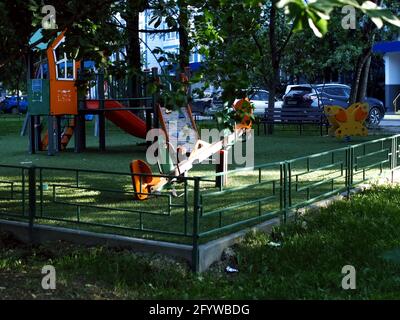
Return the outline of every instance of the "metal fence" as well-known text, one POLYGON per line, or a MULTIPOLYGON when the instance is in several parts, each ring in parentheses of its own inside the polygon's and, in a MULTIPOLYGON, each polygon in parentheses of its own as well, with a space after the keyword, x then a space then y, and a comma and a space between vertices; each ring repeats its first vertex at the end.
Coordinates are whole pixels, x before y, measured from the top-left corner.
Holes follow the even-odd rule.
MULTIPOLYGON (((245 168, 227 172, 229 184, 224 187, 215 183, 224 173, 213 174, 201 177, 182 177, 174 187, 154 194, 146 201, 135 201, 131 174, 114 172, 44 167, 0 165, 0 217, 8 219, 29 221, 31 226, 35 224, 48 224, 72 228, 182 243, 191 243, 193 247, 193 266, 196 271, 199 266, 199 245, 212 239, 276 217, 285 222, 292 211, 333 195, 349 191, 355 186, 366 181, 377 179, 383 174, 393 180, 393 172, 399 169, 399 142, 400 134, 392 137, 384 138, 296 159, 262 165, 252 168, 245 168)), ((164 175, 158 177, 171 178, 164 175)))

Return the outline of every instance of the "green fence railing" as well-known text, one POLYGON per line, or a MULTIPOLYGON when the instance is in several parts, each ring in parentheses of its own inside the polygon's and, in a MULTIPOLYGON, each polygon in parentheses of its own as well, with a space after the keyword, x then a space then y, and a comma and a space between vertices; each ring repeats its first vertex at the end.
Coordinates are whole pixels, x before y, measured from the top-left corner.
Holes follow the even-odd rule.
MULTIPOLYGON (((287 220, 290 212, 339 193, 348 192, 354 187, 364 182, 382 177, 393 181, 393 173, 399 169, 400 148, 399 143, 400 134, 342 148, 285 161, 260 165, 253 168, 244 168, 202 177, 181 177, 173 190, 167 189, 153 195, 146 201, 135 201, 131 174, 123 173, 91 170, 44 167, 0 165, 0 217, 5 219, 29 221, 32 228, 36 224, 48 224, 91 231, 116 234, 181 243, 189 243, 193 245, 193 269, 199 270, 199 246, 203 243, 215 238, 273 218, 279 218, 283 223, 287 220), (227 176, 229 184, 225 187, 217 186, 215 181, 220 179, 223 174, 227 176)), ((159 177, 170 178, 164 174, 159 177)))

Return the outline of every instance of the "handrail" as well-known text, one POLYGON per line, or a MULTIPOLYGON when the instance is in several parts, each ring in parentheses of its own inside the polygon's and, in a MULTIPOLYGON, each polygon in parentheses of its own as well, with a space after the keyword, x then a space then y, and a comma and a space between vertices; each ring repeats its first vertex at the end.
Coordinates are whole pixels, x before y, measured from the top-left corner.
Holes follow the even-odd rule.
POLYGON ((300 157, 287 160, 261 164, 250 167, 244 167, 231 170, 226 172, 216 173, 208 174, 210 175, 201 176, 202 179, 209 179, 226 175, 230 175, 238 173, 242 173, 275 166, 280 165, 284 163, 292 163, 297 162, 303 160, 315 158, 328 155, 334 152, 342 152, 348 150, 349 147, 353 148, 357 148, 366 145, 374 144, 380 142, 391 140, 394 138, 400 138, 400 134, 390 136, 363 142, 356 144, 334 149, 332 149, 322 152, 300 157))
POLYGON ((393 101, 394 111, 397 112, 397 103, 400 98, 400 92, 399 92, 395 99, 393 101))

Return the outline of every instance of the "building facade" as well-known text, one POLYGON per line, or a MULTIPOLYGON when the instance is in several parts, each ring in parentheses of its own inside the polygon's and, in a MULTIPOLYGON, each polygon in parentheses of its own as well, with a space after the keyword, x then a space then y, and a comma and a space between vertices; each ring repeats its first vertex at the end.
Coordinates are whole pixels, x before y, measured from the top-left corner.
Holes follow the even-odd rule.
POLYGON ((397 110, 395 110, 394 103, 395 99, 399 96, 400 92, 400 37, 397 41, 387 42, 381 42, 376 44, 373 49, 374 53, 379 53, 384 55, 385 67, 385 104, 388 111, 395 111, 400 110, 400 98, 398 99, 397 106, 397 110))
MULTIPOLYGON (((150 69, 155 67, 159 69, 165 66, 165 62, 158 63, 157 59, 161 56, 153 53, 153 49, 160 48, 163 52, 179 53, 179 32, 159 33, 151 33, 141 32, 143 62, 144 69, 150 69)), ((154 23, 150 23, 152 15, 151 11, 147 10, 140 14, 140 30, 161 30, 168 29, 167 23, 163 22, 156 28, 154 27, 154 23)), ((189 58, 190 65, 192 69, 196 69, 201 61, 201 55, 194 49, 189 58)))

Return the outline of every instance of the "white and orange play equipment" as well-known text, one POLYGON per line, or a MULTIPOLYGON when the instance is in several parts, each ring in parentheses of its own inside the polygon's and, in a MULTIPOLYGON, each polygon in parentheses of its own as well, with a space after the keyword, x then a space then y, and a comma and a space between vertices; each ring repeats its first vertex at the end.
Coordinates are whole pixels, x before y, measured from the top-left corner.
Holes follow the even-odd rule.
MULTIPOLYGON (((244 114, 240 123, 235 125, 234 130, 219 141, 214 143, 208 143, 197 138, 193 148, 185 159, 180 161, 166 169, 160 171, 164 174, 172 178, 162 178, 154 176, 149 165, 145 162, 141 160, 136 160, 132 162, 130 166, 135 194, 136 199, 141 200, 145 200, 153 193, 162 189, 165 185, 170 183, 180 176, 184 176, 192 169, 194 165, 201 163, 219 152, 219 163, 217 163, 217 172, 227 172, 227 152, 232 145, 237 142, 239 138, 248 132, 252 127, 252 122, 251 117, 252 111, 252 107, 248 99, 242 99, 236 103, 234 107, 236 111, 244 114)), ((162 158, 171 164, 173 163, 170 154, 171 148, 170 139, 164 117, 165 113, 160 109, 160 120, 167 138, 166 143, 162 139, 158 141, 160 150, 167 151, 162 158)), ((195 124, 189 107, 187 107, 186 122, 187 127, 192 123, 192 129, 196 129, 195 124)), ((176 154, 182 151, 183 147, 179 144, 177 150, 171 150, 176 154)), ((226 175, 220 183, 226 183, 226 175)), ((163 168, 162 163, 158 167, 163 168)))

